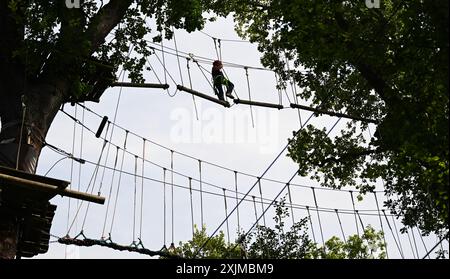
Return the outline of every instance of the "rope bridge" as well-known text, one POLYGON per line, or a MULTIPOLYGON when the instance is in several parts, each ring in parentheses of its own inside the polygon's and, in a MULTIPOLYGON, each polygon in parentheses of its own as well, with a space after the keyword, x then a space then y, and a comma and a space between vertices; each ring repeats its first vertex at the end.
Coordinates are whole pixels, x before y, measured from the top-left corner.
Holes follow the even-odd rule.
MULTIPOLYGON (((256 101, 252 100, 249 70, 256 71, 268 71, 267 69, 226 62, 222 63, 227 67, 243 69, 246 75, 248 99, 240 99, 235 88, 233 93, 236 97, 233 104, 218 99, 194 89, 191 76, 191 63, 195 64, 213 90, 212 85, 203 64, 211 65, 213 59, 197 56, 190 53, 179 51, 175 41, 175 50, 161 44, 152 43, 152 51, 164 72, 164 78, 159 77, 149 60, 147 64, 154 74, 159 83, 136 84, 125 82, 121 72, 122 80, 112 85, 120 88, 119 97, 113 119, 95 112, 84 104, 79 103, 75 104, 74 115, 63 109, 62 113, 72 121, 74 125, 71 153, 47 143, 48 148, 71 160, 71 182, 74 177, 74 163, 80 163, 78 180, 81 180, 81 164, 90 165, 93 169, 85 193, 106 193, 107 201, 103 219, 95 223, 102 229, 98 239, 85 237, 85 232, 88 216, 91 212, 89 203, 80 202, 75 207, 75 216, 70 216, 70 203, 67 216, 68 221, 67 232, 64 237, 57 237, 57 243, 88 247, 99 246, 121 251, 137 252, 144 255, 171 258, 176 257, 170 252, 175 246, 175 216, 190 221, 189 231, 194 235, 195 221, 199 217, 201 226, 205 224, 205 215, 211 210, 218 211, 217 201, 212 209, 208 207, 206 202, 221 199, 224 218, 208 239, 212 238, 224 225, 228 242, 230 243, 231 216, 236 217, 235 228, 246 235, 258 224, 270 225, 266 218, 268 211, 279 202, 283 194, 288 198, 285 204, 289 209, 292 225, 302 216, 308 217, 310 233, 315 242, 325 244, 325 229, 330 227, 324 221, 336 220, 343 241, 347 242, 345 231, 349 229, 343 225, 344 218, 350 218, 358 236, 364 229, 368 218, 376 218, 383 235, 385 244, 393 243, 394 250, 388 250, 396 253, 402 258, 414 258, 429 257, 430 253, 440 245, 443 250, 442 239, 436 239, 436 245, 431 249, 427 247, 423 236, 418 228, 405 228, 404 232, 408 239, 410 254, 408 255, 397 228, 395 216, 386 212, 378 198, 383 191, 373 191, 373 203, 371 208, 357 208, 353 190, 341 190, 298 184, 293 181, 297 174, 297 170, 286 182, 267 177, 268 171, 276 164, 287 149, 287 144, 262 174, 256 175, 203 160, 175 150, 139 135, 115 123, 122 89, 126 87, 163 89, 173 98, 179 90, 192 95, 194 105, 197 113, 195 97, 199 97, 229 108, 235 105, 248 105, 252 113, 252 106, 279 109, 297 109, 299 118, 300 128, 297 133, 319 114, 325 114, 338 118, 334 124, 328 131, 329 134, 343 118, 374 124, 378 121, 359 116, 300 105, 297 98, 298 94, 293 79, 290 78, 292 101, 285 88, 278 88, 278 103, 256 101), (152 250, 145 247, 143 242, 144 228, 144 210, 147 203, 143 193, 157 195, 155 188, 149 187, 149 183, 160 185, 163 191, 160 197, 162 226, 162 248, 152 250), (111 240, 117 219, 119 198, 131 198, 131 245, 119 244, 111 240), (82 156, 84 132, 101 141, 98 158, 92 159, 82 156), (341 208, 333 206, 325 206, 319 195, 324 192, 345 196, 351 208, 341 208), (234 182, 231 188, 221 177, 212 182, 205 178, 206 166, 228 173, 234 182), (165 165, 146 155, 150 146, 165 150, 170 163, 165 165), (177 58, 180 79, 178 82, 166 67, 166 55, 171 55, 177 58), (178 169, 176 157, 182 157, 191 161, 197 175, 178 169), (188 210, 176 210, 174 189, 183 191, 188 210), (101 120, 97 130, 86 124, 85 117, 86 113, 101 120), (80 143, 80 156, 76 157, 74 153, 76 127, 81 128, 80 143), (142 153, 131 151, 128 144, 132 137, 142 143, 142 153), (301 191, 308 191, 310 196, 309 203, 295 201, 301 191), (185 58, 189 85, 185 85, 180 60, 185 58), (73 238, 69 236, 76 228, 81 219, 81 231, 73 238), (312 112, 307 120, 301 119, 300 110, 312 112), (117 142, 113 139, 119 130, 124 141, 117 142), (131 191, 130 195, 121 194, 121 185, 125 185, 126 190, 131 191), (289 106, 283 106, 283 90, 289 102, 289 106), (274 191, 274 184, 279 191, 274 197, 267 194, 274 191), (111 173, 110 183, 106 183, 107 172, 111 173), (170 85, 174 85, 176 89, 174 93, 169 92, 170 85), (125 159, 131 159, 133 163, 125 165, 125 159), (418 249, 421 241, 423 253, 418 249), (245 224, 254 219, 246 229, 245 224), (78 110, 82 111, 81 120, 78 114, 78 110), (197 195, 199 202, 193 201, 197 195), (193 211, 199 207, 199 212, 193 211)), ((222 60, 221 40, 212 36, 218 60, 222 60)), ((279 84, 279 78, 275 72, 275 83, 279 84)), ((206 241, 196 254, 205 246, 206 241)))

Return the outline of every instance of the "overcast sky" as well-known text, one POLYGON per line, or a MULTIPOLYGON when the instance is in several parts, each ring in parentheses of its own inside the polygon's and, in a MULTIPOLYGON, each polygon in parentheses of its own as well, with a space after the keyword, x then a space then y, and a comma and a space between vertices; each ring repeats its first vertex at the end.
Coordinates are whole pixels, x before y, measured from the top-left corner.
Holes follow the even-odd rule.
MULTIPOLYGON (((172 229, 171 149, 205 161, 214 163, 241 172, 260 176, 286 144, 293 131, 299 129, 299 118, 296 110, 288 109, 281 110, 253 107, 252 113, 247 105, 236 105, 228 109, 204 100, 195 99, 199 118, 197 121, 192 95, 177 91, 172 79, 182 85, 177 57, 166 54, 164 58, 168 72, 167 79, 170 86, 168 92, 160 89, 149 89, 111 88, 105 92, 99 104, 89 102, 85 105, 102 116, 107 116, 113 121, 117 103, 120 95, 116 121, 118 125, 141 136, 127 135, 127 150, 142 157, 143 149, 143 137, 169 148, 161 148, 147 141, 145 148, 145 159, 151 161, 144 164, 144 176, 157 180, 163 180, 163 169, 155 164, 166 168, 166 246, 172 242, 172 230, 175 244, 191 238, 191 215, 189 190, 174 186, 174 228, 172 229), (255 119, 252 125, 251 113, 255 119)), ((110 231, 114 200, 119 178, 121 185, 111 240, 124 245, 130 244, 140 236, 146 248, 157 250, 164 245, 164 200, 163 183, 144 179, 144 200, 141 236, 140 222, 141 178, 115 172, 100 168, 96 181, 94 193, 101 187, 101 195, 107 198, 106 205, 90 204, 84 228, 82 225, 86 210, 86 203, 82 206, 76 219, 77 201, 72 199, 69 206, 68 198, 55 198, 52 202, 58 206, 51 233, 57 236, 64 236, 73 221, 71 236, 75 236, 83 228, 86 237, 99 239, 102 234, 108 200, 110 204, 105 235, 110 231), (136 212, 134 216, 134 192, 137 185, 136 212), (135 234, 133 239, 133 219, 135 224, 135 234), (109 196, 111 184, 113 195, 109 196)), ((230 190, 235 190, 235 177, 233 172, 202 163, 202 189, 218 195, 203 194, 203 218, 209 233, 215 230, 225 216, 223 193, 222 188, 226 188, 228 213, 236 203, 230 190), (215 184, 216 188, 206 183, 215 184)), ((227 41, 239 39, 234 31, 232 19, 221 19, 216 22, 207 24, 204 30, 207 34, 221 39, 221 52, 223 61, 255 67, 261 67, 256 46, 249 43, 227 41)), ((350 193, 316 189, 318 206, 331 209, 332 213, 320 212, 320 218, 325 240, 334 235, 343 237, 334 209, 352 210, 350 193)), ((199 186, 199 162, 174 152, 173 165, 175 171, 184 175, 173 174, 173 184, 188 187, 188 177, 192 177, 194 216, 195 224, 200 225, 201 212, 199 186)), ((48 253, 38 258, 146 258, 148 256, 96 247, 80 248, 52 243, 48 253)), ((81 166, 68 159, 59 162, 50 172, 49 176, 72 181, 72 188, 86 191, 94 171, 94 165, 87 163, 81 166)), ((278 103, 279 99, 273 72, 249 69, 249 78, 251 98, 258 101, 278 103)), ((177 29, 176 38, 179 51, 191 53, 196 57, 217 58, 212 38, 200 32, 189 34, 177 29)), ((68 152, 72 152, 74 122, 62 113, 58 113, 47 138, 48 142, 68 152)), ((95 138, 91 133, 76 126, 74 150, 75 155, 97 163, 102 147, 103 141, 95 138)), ((295 172, 296 166, 284 153, 264 177, 286 182, 295 172)), ((211 65, 201 64, 206 70, 207 80, 197 66, 190 62, 192 86, 197 91, 213 96, 209 82, 211 65)), ((245 69, 225 66, 225 71, 236 87, 236 93, 243 99, 249 99, 245 69)), ((379 230, 379 219, 376 215, 376 206, 371 195, 356 204, 356 208, 372 216, 361 215, 364 225, 370 224, 379 230)), ((102 119, 90 113, 66 103, 64 110, 71 114, 81 120, 95 132, 102 119)), ((239 209, 240 225, 246 232, 255 221, 254 203, 245 201, 239 209)), ((291 187, 291 196, 295 204, 315 206, 311 188, 291 187)), ((38 173, 44 175, 61 156, 45 147, 40 159, 38 173)), ((147 82, 158 83, 158 78, 164 83, 164 72, 157 58, 153 56, 150 61, 155 73, 145 72, 147 82)), ((284 184, 262 181, 263 198, 272 199, 281 189, 284 184)), ((340 214, 345 236, 356 233, 355 216, 351 214, 340 214)), ((331 129, 337 118, 321 116, 311 118, 310 124, 331 129)), ((238 174, 238 191, 244 193, 255 183, 256 179, 238 174)), ((114 167, 116 148, 106 146, 101 161, 103 165, 108 155, 107 166, 114 167)), ((386 230, 386 235, 390 257, 400 257, 390 231, 386 230)), ((135 157, 127 153, 124 159, 123 170, 135 174, 135 157)), ((124 144, 125 132, 116 127, 111 141, 120 147, 124 144)), ((316 211, 311 211, 315 238, 320 244, 322 240, 316 211)), ((180 58, 183 85, 190 87, 185 58, 180 58)), ((401 235, 401 241, 405 255, 413 257, 410 244, 406 235, 401 235)), ((235 239, 237 227, 237 218, 235 213, 229 221, 231 239, 235 239)), ((316 182, 297 176, 292 182, 309 186, 318 186, 316 182)), ((294 209, 294 217, 296 221, 308 215, 304 209, 294 209)), ((426 253, 416 230, 415 235, 420 256, 426 253)), ((436 237, 425 238, 425 243, 428 249, 435 243, 436 237)), ((259 191, 257 186, 251 193, 249 199, 254 195, 259 202, 259 191)), ((266 222, 270 224, 274 213, 272 209, 266 216, 266 222)), ((142 160, 138 158, 137 173, 142 174, 142 160)), ((310 112, 300 112, 303 123, 309 116, 310 112)), ((289 106, 289 101, 283 92, 283 106, 289 106)), ((341 121, 332 132, 338 132, 345 122, 341 121)), ((166 42, 165 47, 175 48, 174 41, 166 42)), ((117 165, 118 170, 123 156, 120 150, 117 165)), ((261 204, 257 203, 257 213, 261 214, 261 204)), ((287 92, 292 101, 292 94, 289 88, 287 92)), ((397 221, 397 230, 402 225, 397 221)), ((226 234, 226 225, 221 228, 226 234)), ((162 61, 163 56, 156 52, 162 61)), ((389 216, 390 224, 395 225, 389 216)), ((289 218, 287 225, 292 225, 289 218)), ((381 193, 378 198, 383 201, 381 193)))

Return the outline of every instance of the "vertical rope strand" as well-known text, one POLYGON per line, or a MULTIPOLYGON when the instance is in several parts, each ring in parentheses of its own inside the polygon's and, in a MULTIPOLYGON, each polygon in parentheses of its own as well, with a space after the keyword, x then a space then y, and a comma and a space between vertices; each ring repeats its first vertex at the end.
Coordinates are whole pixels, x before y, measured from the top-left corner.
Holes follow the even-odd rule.
POLYGON ((193 178, 189 177, 189 183, 190 201, 191 218, 192 236, 194 240, 195 229, 194 231, 194 217, 193 202, 192 185, 192 179, 193 178))
POLYGON ((174 152, 175 151, 171 150, 171 241, 172 239, 171 246, 175 245, 174 244, 174 202, 174 152))
POLYGON ((258 215, 256 204, 256 197, 254 196, 252 196, 253 203, 254 209, 255 218, 257 226, 259 226, 258 215))
MULTIPOLYGON (((74 154, 76 141, 76 127, 77 123, 75 121, 73 125, 72 141, 72 145, 71 154, 74 154)), ((69 189, 72 189, 73 180, 74 160, 71 160, 70 173, 70 180, 69 189)), ((71 199, 68 199, 68 203, 67 222, 67 230, 68 230, 70 221, 71 201, 71 199)), ((75 109, 74 116, 76 119, 77 117, 77 108, 75 105, 74 111, 75 109)), ((69 235, 70 231, 68 231, 68 233, 69 235)), ((18 167, 15 168, 18 169, 18 167)))
POLYGON ((199 164, 199 177, 200 195, 200 201, 201 219, 201 227, 202 229, 204 224, 203 213, 203 198, 202 181, 202 161, 200 160, 198 160, 199 164))
MULTIPOLYGON (((221 189, 223 190, 224 203, 225 211, 225 216, 228 216, 227 197, 226 199, 226 190, 225 188, 221 189)), ((230 244, 230 240, 229 225, 228 219, 227 218, 226 224, 227 236, 228 244, 230 244)))
POLYGON ((276 88, 278 92, 279 102, 280 105, 283 105, 282 91, 279 87, 279 81, 278 74, 275 72, 274 71, 275 76, 276 88))
MULTIPOLYGON (((428 248, 427 248, 423 239, 423 237, 419 229, 416 227, 417 231, 418 232, 422 243, 424 247, 425 251, 428 251, 428 248)), ((428 259, 430 259, 429 252, 427 255, 428 259)))
POLYGON ((240 232, 240 218, 239 207, 238 190, 238 182, 237 171, 234 171, 235 185, 235 192, 236 202, 237 218, 238 232, 240 232))
POLYGON ((165 60, 164 42, 164 37, 162 33, 162 32, 160 33, 161 37, 161 46, 162 52, 161 50, 162 54, 162 62, 164 69, 164 79, 166 85, 167 83, 167 74, 165 60))
POLYGON ((184 82, 182 73, 180 61, 180 57, 178 51, 176 36, 176 34, 174 28, 172 28, 173 35, 175 47, 177 59, 178 66, 181 82, 184 87, 184 82))
POLYGON ((419 252, 418 250, 417 243, 415 237, 413 228, 411 226, 411 232, 415 248, 416 252, 418 258, 420 258, 419 252))
POLYGON ((137 165, 138 157, 139 156, 135 155, 134 174, 134 184, 133 203, 133 237, 132 241, 133 245, 135 243, 136 227, 136 212, 137 194, 137 165))
POLYGON ((344 243, 347 243, 345 234, 343 228, 343 227, 338 211, 338 209, 335 209, 335 211, 340 227, 341 232, 343 237, 344 243))
POLYGON ((397 238, 399 243, 399 246, 402 252, 403 255, 404 253, 404 251, 402 245, 400 236, 398 232, 397 226, 396 226, 394 217, 392 214, 391 218, 393 223, 394 229, 396 233, 397 238))
POLYGON ((218 39, 218 43, 219 55, 219 60, 223 61, 222 60, 222 50, 221 43, 221 39, 218 39))
POLYGON ((411 249, 413 256, 413 258, 417 259, 419 257, 417 256, 416 258, 416 256, 413 245, 411 239, 410 235, 409 234, 408 230, 406 227, 406 232, 408 239, 411 249))
POLYGON ((325 250, 325 242, 323 234, 323 231, 321 223, 320 215, 317 200, 315 190, 314 188, 311 188, 313 193, 314 200, 317 214, 319 225, 322 241, 323 246, 325 250))
POLYGON ((295 223, 295 221, 293 207, 291 192, 290 187, 291 189, 290 184, 287 185, 288 195, 290 206, 291 212, 292 222, 293 227, 295 223))
POLYGON ((116 150, 114 164, 111 182, 108 196, 105 216, 104 223, 102 231, 102 238, 104 238, 105 231, 106 227, 107 220, 110 204, 110 202, 112 198, 112 192, 114 181, 118 159, 119 148, 120 147, 116 146, 116 150))
POLYGON ((389 259, 386 240, 385 234, 386 234, 384 229, 379 206, 379 202, 378 201, 376 192, 373 192, 377 208, 378 214, 379 219, 381 228, 383 234, 383 238, 385 249, 386 247, 386 255, 387 259, 389 259))
POLYGON ((117 206, 117 203, 119 195, 121 183, 121 179, 122 177, 124 160, 126 152, 126 148, 129 131, 125 131, 125 137, 123 151, 121 162, 120 170, 119 174, 118 183, 113 210, 112 220, 111 223, 110 230, 110 234, 112 234, 113 227, 115 219, 115 215, 117 206))
MULTIPOLYGON (((295 105, 296 104, 298 104, 297 94, 296 87, 293 81, 292 74, 291 76, 289 61, 287 57, 287 55, 285 55, 286 64, 289 75, 289 81, 291 88, 292 93, 295 105)), ((300 127, 304 126, 302 124, 301 112, 300 109, 297 109, 298 116, 300 125, 300 127)))
POLYGON ((311 230, 314 242, 317 243, 316 239, 313 225, 311 216, 309 208, 309 206, 306 206, 307 211, 308 215, 308 218, 310 222, 311 230))
MULTIPOLYGON (((186 58, 187 62, 188 78, 189 78, 190 88, 192 91, 192 82, 190 70, 190 58, 186 58)), ((195 98, 196 97, 192 94, 191 93, 192 97, 195 111, 197 122, 199 119, 199 118, 197 106, 195 98)))
POLYGON ((404 258, 404 256, 400 248, 394 233, 389 221, 386 214, 385 215, 385 211, 383 208, 382 212, 385 218, 392 235, 393 238, 399 252, 402 258, 403 260, 404 258))
MULTIPOLYGON (((258 176, 257 180, 258 178, 258 184, 260 196, 261 205, 262 213, 264 210, 263 197, 261 184, 261 180, 258 176)), ((266 223, 266 219, 264 214, 263 217, 263 223, 265 227, 267 227, 266 223)))
MULTIPOLYGON (((247 82, 248 91, 249 99, 250 103, 252 101, 251 96, 250 82, 249 79, 248 68, 246 67, 244 68, 245 70, 247 82)), ((253 109, 251 104, 250 107, 249 105, 250 109, 250 110, 252 122, 252 126, 254 129, 255 125, 254 122, 253 109)))
POLYGON ((163 168, 163 239, 164 243, 163 245, 163 249, 166 248, 166 210, 166 168, 163 168))
POLYGON ((142 158, 141 183, 141 189, 140 216, 140 220, 139 237, 140 241, 142 239, 142 235, 143 219, 144 198, 144 180, 145 174, 144 170, 145 168, 145 164, 146 144, 146 140, 147 139, 143 138, 143 145, 142 158))
POLYGON ((354 214, 355 220, 355 224, 358 237, 360 237, 360 234, 358 224, 356 212, 356 209, 353 195, 353 191, 349 191, 351 198, 354 214))

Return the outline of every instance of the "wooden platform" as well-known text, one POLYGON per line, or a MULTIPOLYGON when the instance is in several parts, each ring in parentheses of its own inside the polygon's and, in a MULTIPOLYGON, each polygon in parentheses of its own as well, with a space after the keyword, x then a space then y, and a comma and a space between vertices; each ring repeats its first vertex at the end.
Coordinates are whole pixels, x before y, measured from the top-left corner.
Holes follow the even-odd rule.
MULTIPOLYGON (((105 199, 102 197, 92 195, 67 189, 70 183, 66 181, 28 173, 5 167, 0 166, 0 216, 7 216, 15 218, 18 222, 12 225, 17 227, 18 234, 17 253, 16 255, 20 257, 30 257, 47 252, 50 238, 50 231, 56 207, 49 202, 54 196, 59 195, 100 203, 104 203, 105 199)), ((0 219, 0 222, 5 221, 0 219)))
POLYGON ((33 198, 37 200, 43 200, 48 201, 57 195, 65 196, 87 201, 103 204, 105 200, 104 198, 98 196, 66 189, 70 183, 70 182, 24 172, 9 168, 0 166, 0 188, 4 194, 9 195, 8 199, 12 199, 20 201, 32 192, 33 198), (24 196, 24 192, 29 193, 24 196))

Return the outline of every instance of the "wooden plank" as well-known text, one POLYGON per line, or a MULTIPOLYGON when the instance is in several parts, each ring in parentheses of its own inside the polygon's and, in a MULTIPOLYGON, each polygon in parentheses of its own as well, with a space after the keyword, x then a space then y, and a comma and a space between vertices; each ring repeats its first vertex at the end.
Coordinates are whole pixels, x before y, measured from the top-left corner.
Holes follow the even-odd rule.
POLYGON ((104 204, 106 198, 98 196, 76 191, 71 190, 67 189, 62 189, 58 186, 44 183, 22 178, 0 173, 0 187, 5 188, 20 188, 25 190, 34 191, 45 192, 57 195, 65 196, 96 203, 104 204))
POLYGON ((238 104, 242 104, 256 106, 266 107, 271 108, 275 108, 279 110, 283 109, 283 106, 279 104, 268 103, 264 102, 250 101, 248 100, 234 99, 234 103, 238 104))
POLYGON ((177 89, 181 91, 184 91, 188 93, 192 94, 201 98, 203 98, 215 103, 219 104, 225 107, 229 108, 230 106, 229 102, 220 100, 216 98, 210 96, 199 92, 185 87, 181 85, 177 85, 177 89))
POLYGON ((305 110, 313 112, 320 114, 325 114, 327 115, 340 117, 359 121, 377 124, 379 122, 378 121, 370 119, 355 116, 351 116, 346 114, 324 110, 316 108, 312 108, 307 106, 296 104, 291 103, 290 106, 292 108, 305 110))
POLYGON ((0 174, 3 174, 12 176, 25 179, 43 183, 52 185, 57 186, 62 189, 63 189, 67 188, 70 183, 70 182, 47 177, 34 174, 32 174, 18 170, 13 169, 11 168, 0 166, 0 174))
POLYGON ((168 84, 164 84, 146 83, 139 83, 121 82, 115 82, 110 85, 113 87, 123 87, 142 88, 151 88, 166 89, 170 88, 168 84))

